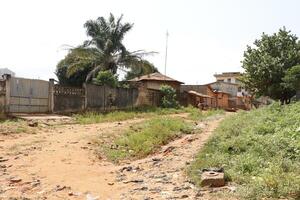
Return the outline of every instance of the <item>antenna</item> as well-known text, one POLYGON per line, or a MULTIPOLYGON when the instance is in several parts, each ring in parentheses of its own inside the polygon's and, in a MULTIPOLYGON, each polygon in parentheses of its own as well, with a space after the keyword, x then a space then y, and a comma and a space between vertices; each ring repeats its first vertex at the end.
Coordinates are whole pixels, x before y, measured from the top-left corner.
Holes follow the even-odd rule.
POLYGON ((165 70, 164 73, 166 77, 167 62, 168 48, 168 40, 169 34, 167 29, 166 36, 166 45, 165 60, 165 70))

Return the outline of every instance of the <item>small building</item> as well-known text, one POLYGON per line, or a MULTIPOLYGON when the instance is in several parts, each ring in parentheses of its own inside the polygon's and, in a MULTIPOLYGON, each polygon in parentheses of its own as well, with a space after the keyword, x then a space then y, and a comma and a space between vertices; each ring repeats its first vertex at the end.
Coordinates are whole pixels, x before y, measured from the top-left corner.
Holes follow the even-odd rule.
POLYGON ((191 105, 195 107, 198 107, 199 103, 202 105, 206 106, 204 107, 212 108, 216 107, 215 94, 212 89, 209 85, 181 85, 180 92, 181 92, 181 96, 180 100, 181 104, 186 106, 191 105))
POLYGON ((161 86, 166 85, 168 85, 175 89, 178 95, 180 91, 180 87, 183 82, 174 79, 164 75, 158 72, 150 74, 134 78, 135 79, 128 80, 129 84, 133 86, 138 88, 138 95, 137 104, 139 105, 143 105, 158 106, 160 102, 161 95, 160 94, 160 90, 161 86))
POLYGON ((0 79, 4 78, 3 77, 3 75, 8 74, 12 76, 10 77, 14 77, 15 75, 15 73, 9 69, 7 68, 0 68, 0 79))

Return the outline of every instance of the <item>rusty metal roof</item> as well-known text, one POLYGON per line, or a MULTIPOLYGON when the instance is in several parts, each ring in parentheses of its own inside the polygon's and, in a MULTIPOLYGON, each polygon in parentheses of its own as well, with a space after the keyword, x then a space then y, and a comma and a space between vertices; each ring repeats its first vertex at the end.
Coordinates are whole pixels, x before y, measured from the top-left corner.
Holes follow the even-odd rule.
POLYGON ((197 91, 191 91, 193 90, 189 91, 188 92, 188 93, 196 96, 207 98, 214 98, 212 97, 211 96, 196 92, 197 91))
POLYGON ((181 84, 183 84, 183 82, 173 79, 158 72, 157 72, 150 74, 141 76, 139 77, 133 78, 135 79, 127 80, 129 81, 136 82, 141 81, 145 81, 149 80, 152 81, 164 81, 173 82, 177 82, 181 84))

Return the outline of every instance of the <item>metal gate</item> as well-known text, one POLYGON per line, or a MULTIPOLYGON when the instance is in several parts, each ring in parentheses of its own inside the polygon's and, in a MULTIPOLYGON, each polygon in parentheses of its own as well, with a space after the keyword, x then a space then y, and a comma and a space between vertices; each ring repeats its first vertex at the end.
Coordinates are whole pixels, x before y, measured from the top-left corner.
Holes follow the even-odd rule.
POLYGON ((10 97, 9 112, 14 113, 44 113, 49 111, 49 83, 48 81, 29 79, 20 78, 12 77, 10 80, 10 97))

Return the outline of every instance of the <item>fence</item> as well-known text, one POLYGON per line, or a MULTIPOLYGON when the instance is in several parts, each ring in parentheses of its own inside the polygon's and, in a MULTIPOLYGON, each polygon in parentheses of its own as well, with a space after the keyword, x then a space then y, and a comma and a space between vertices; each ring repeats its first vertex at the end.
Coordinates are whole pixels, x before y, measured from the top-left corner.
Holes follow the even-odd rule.
POLYGON ((6 96, 6 81, 4 80, 0 80, 0 119, 5 111, 5 104, 6 106, 5 102, 6 98, 5 100, 6 96))
POLYGON ((76 112, 81 111, 85 109, 85 92, 83 88, 69 87, 64 87, 57 85, 54 86, 53 97, 53 112, 57 113, 64 112, 76 112))
POLYGON ((114 88, 89 84, 87 84, 82 87, 67 87, 59 85, 54 85, 54 79, 47 81, 30 79, 18 78, 7 76, 4 80, 0 80, 0 113, 46 113, 59 113, 78 112, 88 110, 106 111, 130 108, 137 106, 138 90, 134 88, 127 89, 123 88, 114 88))

